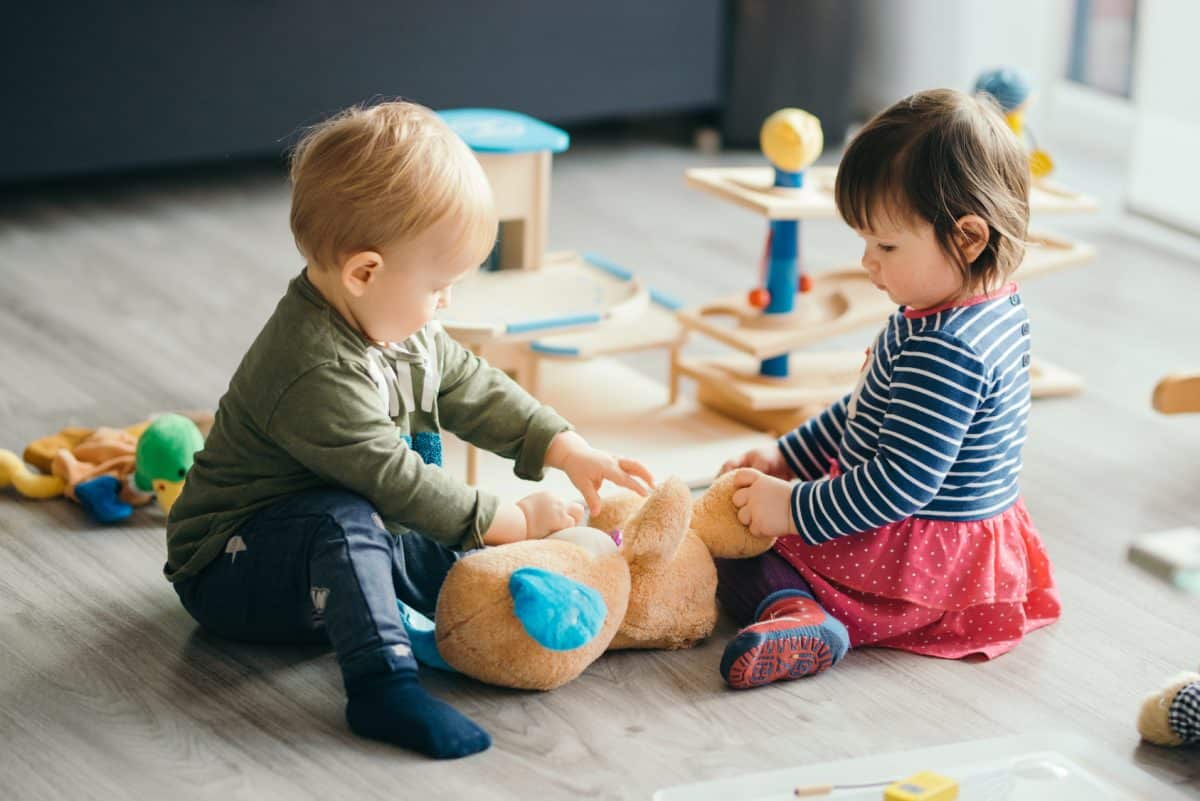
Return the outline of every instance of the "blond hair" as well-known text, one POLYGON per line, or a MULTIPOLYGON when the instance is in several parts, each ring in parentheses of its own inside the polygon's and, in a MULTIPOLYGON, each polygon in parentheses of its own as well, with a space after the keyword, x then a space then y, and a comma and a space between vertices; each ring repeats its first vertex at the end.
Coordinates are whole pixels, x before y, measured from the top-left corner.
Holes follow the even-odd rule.
POLYGON ((947 88, 914 93, 875 116, 852 140, 838 170, 835 186, 836 207, 844 220, 857 230, 871 230, 873 220, 880 215, 898 217, 893 223, 922 219, 932 225, 939 247, 956 263, 965 286, 992 289, 1007 279, 1023 260, 1029 213, 1030 170, 1027 155, 992 100, 983 96, 973 97, 947 88), (972 213, 984 219, 989 229, 988 241, 974 262, 968 263, 956 240, 957 220, 972 213))
POLYGON ((392 101, 368 107, 354 106, 307 130, 293 151, 291 159, 292 200, 290 222, 297 247, 310 264, 320 269, 335 266, 347 255, 366 250, 378 250, 417 235, 444 218, 458 220, 460 253, 478 263, 483 261, 495 242, 497 222, 491 189, 480 164, 462 140, 432 110, 412 102, 392 101))

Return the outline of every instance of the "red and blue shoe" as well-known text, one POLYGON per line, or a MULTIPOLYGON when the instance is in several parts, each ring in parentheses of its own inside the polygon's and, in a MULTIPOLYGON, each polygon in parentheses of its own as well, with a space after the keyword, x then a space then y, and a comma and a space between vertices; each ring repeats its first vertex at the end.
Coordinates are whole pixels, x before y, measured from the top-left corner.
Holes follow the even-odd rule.
POLYGON ((730 686, 736 689, 745 689, 820 673, 840 661, 849 648, 849 636, 843 624, 831 616, 808 594, 799 590, 781 590, 769 596, 760 605, 755 617, 757 622, 741 630, 725 649, 720 668, 722 675, 730 686))

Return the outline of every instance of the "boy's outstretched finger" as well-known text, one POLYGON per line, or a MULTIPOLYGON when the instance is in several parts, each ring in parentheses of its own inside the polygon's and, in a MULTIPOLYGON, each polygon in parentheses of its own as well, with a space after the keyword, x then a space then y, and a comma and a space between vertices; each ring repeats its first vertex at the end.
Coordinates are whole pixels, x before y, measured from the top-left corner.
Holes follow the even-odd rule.
POLYGON ((598 515, 602 509, 603 504, 595 487, 586 482, 575 485, 583 496, 586 507, 591 515, 598 515))
MULTIPOLYGON (((618 459, 618 465, 627 475, 631 474, 645 482, 646 487, 653 488, 655 485, 653 475, 645 465, 637 460, 629 458, 618 459)), ((638 490, 640 494, 644 495, 647 493, 643 490, 638 490)))

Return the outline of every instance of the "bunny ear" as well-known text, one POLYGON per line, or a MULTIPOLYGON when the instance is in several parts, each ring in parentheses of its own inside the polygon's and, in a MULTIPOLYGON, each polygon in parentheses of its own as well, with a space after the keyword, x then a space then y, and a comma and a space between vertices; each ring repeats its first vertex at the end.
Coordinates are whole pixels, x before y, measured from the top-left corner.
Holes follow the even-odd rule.
POLYGON ((629 563, 672 560, 688 530, 691 521, 692 509, 691 493, 683 481, 676 477, 672 477, 659 485, 622 531, 622 551, 629 563))

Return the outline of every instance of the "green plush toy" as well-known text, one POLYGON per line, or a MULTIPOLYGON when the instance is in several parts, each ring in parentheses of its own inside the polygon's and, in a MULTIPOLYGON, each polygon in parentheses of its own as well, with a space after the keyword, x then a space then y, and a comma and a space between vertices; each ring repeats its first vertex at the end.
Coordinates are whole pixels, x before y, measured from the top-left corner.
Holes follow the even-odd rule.
POLYGON ((195 453, 203 447, 203 437, 194 422, 186 417, 176 414, 164 414, 153 420, 138 439, 136 450, 136 468, 134 478, 135 486, 144 492, 153 491, 161 508, 168 513, 181 492, 186 475, 193 463, 195 453))

